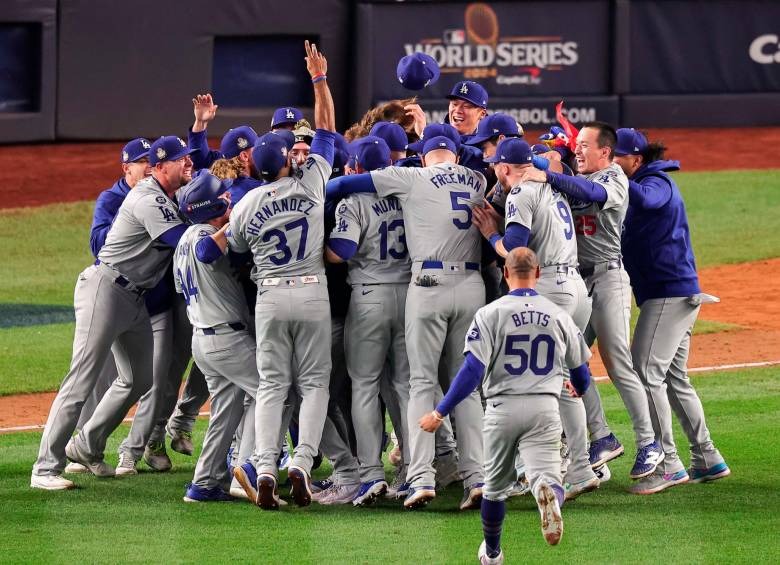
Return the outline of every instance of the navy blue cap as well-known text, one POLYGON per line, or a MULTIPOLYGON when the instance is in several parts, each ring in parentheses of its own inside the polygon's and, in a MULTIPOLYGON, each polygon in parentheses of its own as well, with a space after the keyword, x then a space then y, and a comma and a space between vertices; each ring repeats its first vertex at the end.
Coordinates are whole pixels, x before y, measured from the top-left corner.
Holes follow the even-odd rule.
POLYGON ((531 146, 531 148, 532 152, 536 155, 541 155, 550 151, 551 151, 550 147, 544 144, 535 144, 531 146))
POLYGON ((333 159, 332 172, 337 174, 342 174, 344 167, 347 163, 349 158, 349 146, 344 137, 339 132, 334 132, 335 139, 334 140, 334 155, 333 159))
POLYGON ((271 128, 274 128, 284 124, 295 124, 304 117, 302 112, 298 109, 293 107, 283 107, 275 110, 271 121, 271 128))
POLYGON ((407 148, 418 153, 423 151, 425 140, 438 136, 445 136, 452 140, 456 148, 456 152, 460 149, 461 139, 460 133, 450 124, 429 124, 424 128, 422 138, 418 141, 407 145, 407 148))
POLYGON ((641 154, 646 150, 648 143, 644 134, 633 128, 621 128, 617 130, 617 143, 614 150, 615 156, 637 155, 641 154))
POLYGON ((184 140, 174 135, 161 137, 151 144, 149 151, 149 161, 152 166, 165 161, 174 161, 182 158, 197 150, 189 148, 184 140))
POLYGON ((261 174, 266 175, 275 176, 286 165, 287 161, 288 149, 287 142, 284 137, 270 132, 260 137, 257 142, 251 153, 255 167, 261 174))
POLYGON ((252 148, 255 144, 258 137, 254 129, 248 126, 239 126, 239 127, 231 129, 223 136, 220 147, 220 151, 224 158, 229 159, 236 157, 243 151, 252 148))
POLYGON ((399 81, 405 88, 417 91, 435 83, 439 79, 440 73, 440 69, 434 58, 424 53, 416 52, 412 54, 402 57, 397 64, 397 76, 399 81))
POLYGON ((521 164, 531 164, 534 155, 528 143, 518 138, 507 138, 498 143, 494 156, 485 159, 485 162, 494 163, 521 164))
POLYGON ((142 158, 149 156, 149 151, 151 147, 151 143, 145 138, 136 138, 127 143, 123 148, 120 157, 120 163, 127 163, 134 162, 142 158))
POLYGON ((229 206, 229 202, 221 197, 227 190, 227 185, 219 178, 208 172, 202 172, 181 188, 178 194, 179 204, 179 210, 192 224, 203 223, 214 218, 222 216, 229 206))
POLYGON ((436 136, 426 140, 423 147, 422 153, 425 155, 434 150, 448 150, 455 154, 457 154, 458 149, 453 141, 449 137, 443 136, 436 136))
POLYGON ((476 133, 465 144, 477 146, 499 135, 519 137, 523 135, 523 130, 512 116, 502 113, 494 113, 483 118, 479 121, 476 133))
MULTIPOLYGON (((272 132, 268 132, 283 138, 287 146, 288 151, 291 150, 295 143, 295 134, 290 130, 283 129, 272 132)), ((259 136, 255 143, 257 146, 257 141, 260 139, 259 136)))
POLYGON ((370 171, 385 167, 391 164, 390 148, 386 142, 380 137, 370 135, 359 139, 354 142, 354 150, 356 158, 356 162, 366 171, 370 171))
POLYGON ((482 108, 486 109, 488 102, 488 96, 487 92, 482 85, 473 81, 466 80, 456 83, 451 92, 447 97, 449 99, 462 99, 482 108))
POLYGON ((369 135, 382 138, 387 144, 391 151, 405 151, 408 140, 405 130, 399 124, 392 122, 381 121, 374 124, 370 131, 369 135))

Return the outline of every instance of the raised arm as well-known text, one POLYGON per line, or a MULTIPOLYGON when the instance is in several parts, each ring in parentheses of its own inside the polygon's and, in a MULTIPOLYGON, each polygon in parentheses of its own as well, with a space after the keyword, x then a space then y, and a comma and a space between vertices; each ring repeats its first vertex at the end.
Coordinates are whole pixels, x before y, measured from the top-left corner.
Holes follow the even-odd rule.
POLYGON ((335 132, 335 111, 332 96, 327 81, 327 60, 323 54, 318 51, 316 44, 311 43, 307 40, 305 43, 307 70, 309 71, 314 87, 314 114, 315 128, 335 132))

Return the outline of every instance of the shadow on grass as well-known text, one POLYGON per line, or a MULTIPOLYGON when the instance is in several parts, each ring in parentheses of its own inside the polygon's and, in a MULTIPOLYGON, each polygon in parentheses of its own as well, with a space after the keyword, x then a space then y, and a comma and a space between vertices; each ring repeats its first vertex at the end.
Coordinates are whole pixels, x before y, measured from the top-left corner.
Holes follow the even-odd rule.
POLYGON ((36 304, 0 304, 0 328, 20 327, 72 322, 75 321, 74 310, 72 306, 36 304))

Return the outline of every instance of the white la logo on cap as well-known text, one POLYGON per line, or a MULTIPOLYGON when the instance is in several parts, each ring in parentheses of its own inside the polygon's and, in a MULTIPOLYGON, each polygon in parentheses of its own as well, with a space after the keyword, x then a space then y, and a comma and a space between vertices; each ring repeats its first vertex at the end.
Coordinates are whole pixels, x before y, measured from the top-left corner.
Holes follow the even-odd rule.
POLYGON ((634 151, 638 151, 637 152, 639 151, 639 148, 635 146, 634 149, 634 151))
POLYGON ((145 140, 141 140, 141 144, 144 149, 150 149, 151 146, 150 146, 149 142, 145 140))
POLYGON ((182 147, 186 147, 186 143, 180 138, 177 138, 179 142, 182 147))
POLYGON ((288 152, 286 145, 281 148, 281 154, 286 157, 288 152))
POLYGON ((165 158, 167 154, 164 148, 160 147, 156 150, 156 155, 159 160, 161 160, 165 158))
POLYGON ((244 149, 248 146, 248 140, 240 136, 237 140, 237 144, 239 148, 244 149))
POLYGON ((464 83, 461 87, 460 89, 460 93, 465 94, 466 94, 469 92, 467 84, 464 83))
POLYGON ((447 146, 445 142, 440 142, 439 145, 441 147, 445 147, 447 146))
POLYGON ((289 119, 294 119, 295 116, 291 109, 287 108, 286 111, 285 117, 289 119))
POLYGON ((123 151, 122 154, 123 161, 127 162, 129 158, 129 156, 127 152, 125 151, 123 151))

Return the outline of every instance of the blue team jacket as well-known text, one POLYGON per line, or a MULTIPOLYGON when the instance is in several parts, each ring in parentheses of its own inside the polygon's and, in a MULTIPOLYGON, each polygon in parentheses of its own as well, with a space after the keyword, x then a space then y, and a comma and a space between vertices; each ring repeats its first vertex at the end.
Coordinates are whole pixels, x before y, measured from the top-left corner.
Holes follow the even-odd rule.
POLYGON ((678 188, 667 172, 679 170, 679 161, 653 161, 639 168, 629 180, 629 201, 622 239, 622 250, 625 267, 631 279, 631 283, 638 306, 648 299, 689 296, 700 292, 694 256, 692 248, 686 211, 683 199, 678 188))
MULTIPOLYGON (((96 202, 90 234, 90 246, 93 256, 97 257, 100 250, 105 243, 107 235, 122 203, 131 189, 122 177, 110 188, 101 192, 96 202)), ((173 299, 175 292, 172 271, 168 268, 166 275, 155 288, 146 293, 144 297, 147 309, 151 317, 172 308, 173 299)))

